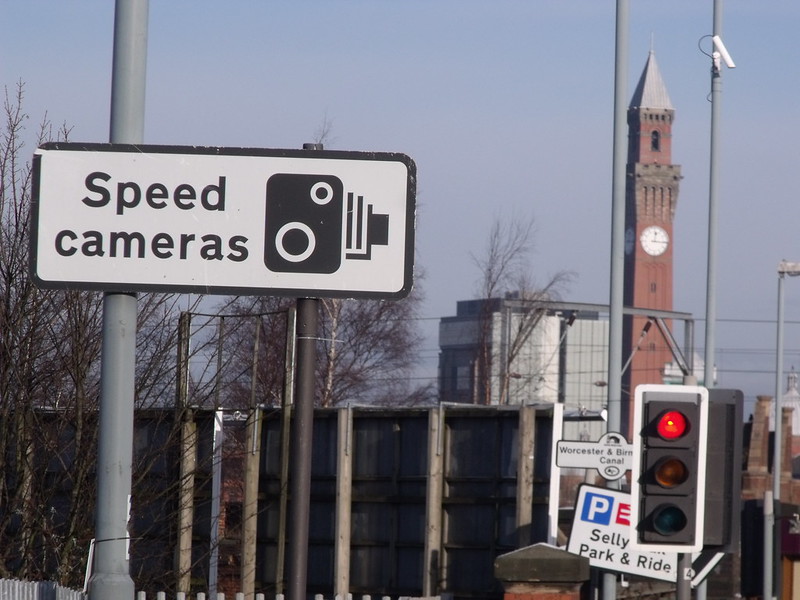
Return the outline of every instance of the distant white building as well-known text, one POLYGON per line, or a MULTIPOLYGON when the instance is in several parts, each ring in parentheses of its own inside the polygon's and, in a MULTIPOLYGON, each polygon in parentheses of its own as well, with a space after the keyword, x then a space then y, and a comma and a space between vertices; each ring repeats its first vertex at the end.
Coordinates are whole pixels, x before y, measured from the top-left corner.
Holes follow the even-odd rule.
MULTIPOLYGON (((684 376, 679 364, 675 362, 671 362, 665 365, 664 376, 664 383, 671 385, 680 385, 684 383, 684 376)), ((692 367, 691 371, 696 380, 698 385, 705 385, 704 378, 705 365, 704 360, 699 354, 694 353, 692 367)), ((717 376, 716 367, 713 368, 714 385, 716 385, 717 376)))
MULTIPOLYGON (((439 397, 441 402, 497 405, 502 404, 521 405, 563 402, 565 409, 565 438, 595 441, 607 430, 603 418, 607 403, 608 351, 608 306, 598 304, 524 300, 513 294, 503 298, 478 299, 457 302, 456 315, 442 318, 439 327, 439 397)), ((665 364, 663 383, 681 383, 680 367, 665 364)), ((695 358, 694 371, 702 374, 702 362, 695 358)), ((653 326, 653 337, 660 336, 653 326)))
MULTIPOLYGON (((456 316, 441 318, 439 330, 439 395, 442 402, 497 405, 502 404, 520 405, 563 402, 567 414, 599 415, 606 403, 608 328, 607 315, 600 312, 603 307, 586 304, 527 301, 511 296, 506 298, 479 299, 458 302, 456 316)), ((594 438, 599 437, 602 428, 598 426, 594 438)))

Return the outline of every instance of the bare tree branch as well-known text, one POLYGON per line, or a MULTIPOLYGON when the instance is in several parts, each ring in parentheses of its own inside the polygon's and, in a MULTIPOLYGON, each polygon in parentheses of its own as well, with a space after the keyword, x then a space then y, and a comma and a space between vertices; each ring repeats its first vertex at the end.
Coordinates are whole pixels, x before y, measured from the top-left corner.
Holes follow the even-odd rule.
MULTIPOLYGON (((102 293, 73 290, 39 290, 28 275, 28 237, 31 224, 31 165, 26 147, 28 115, 23 111, 24 87, 21 82, 12 93, 6 88, 0 123, 0 474, 0 577, 52 580, 75 587, 82 585, 89 541, 93 537, 92 508, 96 495, 96 463, 102 317, 102 293)), ((180 307, 197 308, 199 297, 186 304, 186 297, 170 294, 144 294, 139 297, 135 396, 138 407, 157 407, 156 413, 167 418, 166 430, 171 430, 175 383, 176 330, 180 307)), ((134 512, 142 510, 149 501, 169 506, 175 489, 161 489, 158 495, 141 493, 144 477, 139 475, 134 482, 134 512)), ((65 125, 55 130, 45 117, 31 138, 36 145, 52 139, 67 140, 71 129, 65 125)), ((166 455, 173 438, 168 435, 160 439, 166 447, 148 445, 140 448, 140 458, 147 467, 166 455)))
POLYGON ((533 250, 534 220, 513 215, 508 219, 496 218, 491 226, 483 254, 471 256, 480 273, 477 288, 482 301, 478 324, 478 340, 475 366, 477 385, 475 401, 484 404, 509 404, 509 386, 512 375, 511 366, 520 355, 543 317, 542 302, 557 299, 561 290, 571 279, 571 273, 559 272, 543 284, 538 284, 534 278, 531 257, 533 250), (504 352, 497 348, 493 333, 501 326, 506 328, 504 352), (498 321, 494 316, 500 314, 498 321))

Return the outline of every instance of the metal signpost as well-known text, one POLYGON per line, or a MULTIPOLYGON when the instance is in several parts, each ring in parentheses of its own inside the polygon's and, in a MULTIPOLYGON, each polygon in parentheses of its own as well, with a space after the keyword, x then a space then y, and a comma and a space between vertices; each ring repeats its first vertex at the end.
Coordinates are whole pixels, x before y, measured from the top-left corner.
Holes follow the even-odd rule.
MULTIPOLYGON (((114 361, 114 373, 107 370, 106 352, 118 352, 118 344, 104 333, 103 389, 113 385, 115 412, 102 405, 99 465, 123 463, 123 467, 105 467, 101 473, 122 471, 124 481, 101 479, 99 496, 110 500, 101 505, 117 509, 121 498, 129 498, 136 308, 134 291, 167 291, 207 293, 287 295, 298 297, 298 363, 297 412, 293 429, 293 501, 289 596, 293 600, 305 598, 314 386, 317 297, 399 299, 410 293, 413 276, 416 165, 404 154, 326 151, 314 146, 301 150, 177 147, 118 144, 49 143, 37 150, 34 157, 33 212, 31 243, 32 276, 40 287, 102 290, 128 300, 124 316, 107 303, 104 318, 118 324, 128 354, 114 361)), ((121 559, 96 573, 91 587, 92 600, 132 596, 126 551, 103 555, 121 559)), ((98 543, 127 542, 128 503, 121 510, 98 521, 98 543)))
MULTIPOLYGON (((129 572, 129 540, 128 527, 132 484, 133 420, 137 310, 137 298, 130 288, 105 293, 103 303, 100 409, 97 468, 97 497, 95 515, 95 532, 97 549, 93 573, 89 583, 90 600, 133 600, 134 584, 129 572)), ((144 108, 149 0, 117 0, 115 7, 114 41, 109 140, 116 143, 138 143, 142 141, 144 126, 144 108)))
POLYGON ((294 489, 296 498, 294 535, 295 555, 291 567, 290 600, 305 598, 305 543, 308 519, 311 430, 313 403, 313 348, 316 341, 316 304, 301 296, 400 299, 410 293, 413 277, 416 166, 403 154, 277 150, 143 146, 149 0, 116 0, 109 144, 47 143, 35 152, 33 170, 31 245, 31 276, 38 287, 104 290, 97 498, 95 532, 98 548, 88 586, 91 600, 133 600, 135 589, 129 570, 129 523, 131 496, 137 307, 136 291, 290 295, 298 296, 300 359, 308 376, 298 386, 298 395, 303 397, 305 417, 297 421, 295 444, 306 471, 294 489))

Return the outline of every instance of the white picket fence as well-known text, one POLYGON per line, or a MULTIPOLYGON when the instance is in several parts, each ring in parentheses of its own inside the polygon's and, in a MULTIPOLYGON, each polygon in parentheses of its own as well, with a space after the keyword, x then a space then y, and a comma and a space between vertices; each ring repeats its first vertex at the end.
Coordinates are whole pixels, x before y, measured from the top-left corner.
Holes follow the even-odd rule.
MULTIPOLYGON (((88 600, 88 595, 83 592, 64 588, 52 582, 32 582, 0 579, 0 600, 88 600)), ((158 592, 149 596, 145 592, 141 591, 136 593, 136 600, 228 600, 225 594, 217 593, 214 599, 208 594, 201 592, 193 595, 180 592, 169 596, 164 592, 158 592)), ((450 600, 449 596, 439 596, 422 598, 406 597, 401 596, 396 600, 450 600)), ((339 595, 332 596, 331 600, 354 600, 352 593, 345 596, 339 595)), ((240 592, 233 596, 233 600, 244 600, 245 594, 240 592)), ((264 593, 257 593, 254 600, 267 600, 264 593)), ((392 600, 389 596, 374 596, 374 600, 392 600)), ((359 600, 373 600, 373 595, 362 595, 359 600)), ((314 600, 326 600, 322 594, 314 595, 314 600)), ((285 600, 283 593, 275 596, 275 600, 285 600)))
POLYGON ((81 592, 62 587, 52 582, 34 582, 0 579, 0 599, 5 600, 86 600, 87 596, 81 592))

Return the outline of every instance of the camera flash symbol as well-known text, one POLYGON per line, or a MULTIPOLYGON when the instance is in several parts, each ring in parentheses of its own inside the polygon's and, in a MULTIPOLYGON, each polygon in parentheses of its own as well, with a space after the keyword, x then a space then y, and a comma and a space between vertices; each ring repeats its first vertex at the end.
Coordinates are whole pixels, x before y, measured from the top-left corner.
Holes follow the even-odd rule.
POLYGON ((347 210, 346 245, 347 251, 346 258, 366 260, 371 259, 372 245, 388 245, 389 237, 389 214, 374 214, 372 204, 367 204, 365 212, 364 197, 360 195, 356 198, 353 192, 347 192, 347 210))

